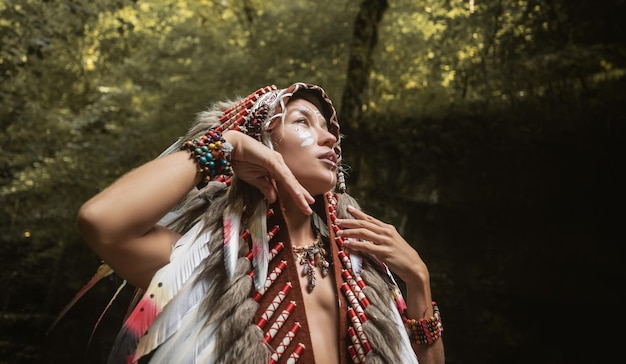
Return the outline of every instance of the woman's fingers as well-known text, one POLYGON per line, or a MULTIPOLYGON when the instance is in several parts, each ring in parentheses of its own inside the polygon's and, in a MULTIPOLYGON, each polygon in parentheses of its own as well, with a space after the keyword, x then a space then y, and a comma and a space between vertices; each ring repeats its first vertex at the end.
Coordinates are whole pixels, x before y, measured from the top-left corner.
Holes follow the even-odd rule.
POLYGON ((351 238, 345 238, 344 241, 344 246, 349 249, 364 253, 373 254, 379 256, 379 250, 375 244, 368 240, 363 240, 351 238))
POLYGON ((343 237, 349 248, 366 252, 386 255, 391 254, 398 245, 402 245, 405 241, 399 234, 393 225, 387 224, 355 208, 348 207, 348 211, 355 219, 338 219, 337 222, 341 229, 337 234, 343 237))
POLYGON ((345 248, 373 255, 384 261, 393 272, 406 282, 422 282, 423 278, 428 276, 428 271, 418 252, 403 238, 394 226, 379 220, 355 208, 348 207, 348 211, 355 219, 341 219, 335 220, 340 228, 337 234, 343 238, 345 248))
POLYGON ((240 132, 228 131, 223 134, 225 139, 234 146, 231 155, 231 163, 234 171, 237 176, 260 190, 270 203, 276 200, 277 194, 275 182, 281 183, 294 200, 298 206, 304 213, 310 215, 312 211, 309 205, 313 203, 314 199, 310 194, 297 180, 285 163, 280 153, 275 152, 256 140, 240 132))
POLYGON ((267 168, 272 179, 283 186, 291 196, 298 206, 305 214, 310 215, 312 212, 310 205, 316 201, 311 194, 300 184, 286 164, 281 154, 277 152, 271 151, 275 157, 270 162, 270 164, 267 168))
POLYGON ((372 231, 365 228, 350 228, 342 225, 342 229, 337 234, 345 239, 353 239, 366 241, 371 243, 375 245, 381 245, 381 237, 377 234, 372 231))
POLYGON ((276 190, 274 184, 266 177, 260 177, 250 182, 252 185, 261 191, 269 203, 274 203, 277 197, 276 194, 276 190))
POLYGON ((375 238, 380 237, 379 235, 384 234, 389 225, 359 210, 349 206, 348 211, 355 219, 338 219, 337 223, 340 227, 346 229, 343 233, 345 236, 353 238, 359 238, 367 240, 376 240, 375 238))

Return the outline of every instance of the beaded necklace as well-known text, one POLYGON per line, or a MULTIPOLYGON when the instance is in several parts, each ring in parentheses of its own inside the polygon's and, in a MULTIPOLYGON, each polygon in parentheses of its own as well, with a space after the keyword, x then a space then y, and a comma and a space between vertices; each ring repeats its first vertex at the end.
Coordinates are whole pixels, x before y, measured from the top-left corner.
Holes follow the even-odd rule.
POLYGON ((311 244, 304 246, 293 247, 294 257, 297 263, 303 266, 302 269, 302 275, 308 275, 308 291, 312 292, 316 284, 316 276, 315 267, 321 268, 322 279, 328 275, 329 262, 326 260, 327 252, 321 241, 321 236, 318 229, 316 240, 311 244))

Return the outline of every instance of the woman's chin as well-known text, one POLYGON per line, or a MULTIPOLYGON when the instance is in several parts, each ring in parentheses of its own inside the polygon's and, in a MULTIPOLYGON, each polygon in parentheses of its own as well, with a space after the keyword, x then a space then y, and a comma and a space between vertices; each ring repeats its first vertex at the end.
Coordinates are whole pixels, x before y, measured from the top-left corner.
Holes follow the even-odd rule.
POLYGON ((316 181, 316 183, 310 183, 305 186, 304 186, 311 195, 314 196, 324 194, 328 192, 333 190, 335 188, 335 184, 333 180, 332 184, 329 178, 328 178, 324 181, 316 181))

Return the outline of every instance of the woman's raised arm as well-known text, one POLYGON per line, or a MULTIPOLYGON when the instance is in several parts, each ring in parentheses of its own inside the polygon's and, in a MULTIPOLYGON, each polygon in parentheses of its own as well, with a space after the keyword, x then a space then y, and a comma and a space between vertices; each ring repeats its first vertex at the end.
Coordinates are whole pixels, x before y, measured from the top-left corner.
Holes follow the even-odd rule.
MULTIPOLYGON (((187 151, 180 151, 151 161, 127 173, 107 188, 83 204, 78 213, 78 227, 87 244, 109 265, 115 270, 117 274, 137 287, 146 287, 154 274, 159 268, 168 263, 172 246, 179 237, 177 233, 165 227, 157 225, 158 221, 193 188, 201 181, 201 174, 197 173, 197 164, 187 151)), ((271 203, 276 199, 274 180, 282 183, 304 213, 311 214, 310 204, 314 202, 313 197, 300 185, 284 162, 282 156, 249 136, 236 131, 225 131, 222 137, 232 145, 231 161, 232 167, 238 177, 260 189, 271 203)))
POLYGON ((146 287, 154 274, 159 268, 168 263, 172 245, 180 237, 174 231, 155 224, 201 180, 195 162, 190 158, 188 152, 181 151, 151 161, 129 172, 82 205, 78 214, 78 227, 87 244, 109 265, 114 269, 117 274, 137 287, 146 287))

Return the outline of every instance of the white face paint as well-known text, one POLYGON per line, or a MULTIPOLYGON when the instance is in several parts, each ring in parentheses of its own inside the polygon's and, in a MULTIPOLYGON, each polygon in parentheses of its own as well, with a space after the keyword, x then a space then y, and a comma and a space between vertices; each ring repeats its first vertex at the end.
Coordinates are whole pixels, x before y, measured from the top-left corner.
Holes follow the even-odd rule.
MULTIPOLYGON (((311 133, 307 131, 297 134, 302 140, 301 147, 305 147, 314 143, 313 138, 311 138, 311 133)), ((312 110, 314 109, 307 108, 316 118, 316 123, 320 119, 325 120, 323 115, 317 110, 312 110)), ((335 182, 335 173, 332 168, 329 169, 330 181, 330 187, 334 186, 335 182)), ((298 131, 297 127, 295 130, 298 131)))
POLYGON ((316 105, 304 99, 291 100, 287 105, 282 126, 272 137, 275 150, 282 155, 286 164, 291 170, 295 177, 299 179, 305 188, 314 195, 324 193, 332 190, 338 178, 337 173, 338 167, 331 151, 336 143, 336 137, 328 129, 328 123, 321 112, 317 112, 316 105))
POLYGON ((305 147, 313 144, 314 142, 313 138, 311 137, 311 133, 307 131, 305 131, 298 134, 298 135, 302 142, 300 145, 301 147, 305 147))
MULTIPOLYGON (((312 137, 311 133, 307 131, 305 131, 298 134, 299 137, 302 141, 300 146, 305 147, 313 144, 314 143, 314 139, 312 137)), ((322 114, 317 110, 309 108, 305 108, 309 111, 310 114, 315 115, 316 120, 314 121, 317 122, 320 118, 324 121, 324 118, 322 114)), ((299 131, 298 127, 297 129, 296 127, 295 132, 299 131)))

